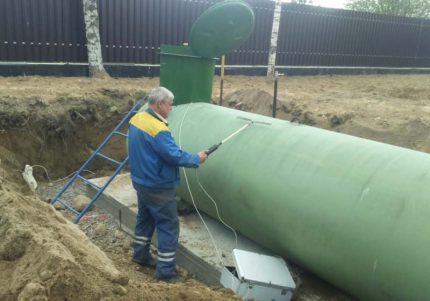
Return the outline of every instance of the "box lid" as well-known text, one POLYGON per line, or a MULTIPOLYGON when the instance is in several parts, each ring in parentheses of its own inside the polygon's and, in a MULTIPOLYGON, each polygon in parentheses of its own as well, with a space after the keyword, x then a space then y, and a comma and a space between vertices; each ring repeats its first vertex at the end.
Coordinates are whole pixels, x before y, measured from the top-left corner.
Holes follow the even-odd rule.
POLYGON ((282 288, 286 288, 295 289, 295 284, 285 262, 282 258, 278 257, 261 254, 238 249, 233 249, 233 258, 239 278, 250 282, 259 283, 268 286, 276 286, 282 288))

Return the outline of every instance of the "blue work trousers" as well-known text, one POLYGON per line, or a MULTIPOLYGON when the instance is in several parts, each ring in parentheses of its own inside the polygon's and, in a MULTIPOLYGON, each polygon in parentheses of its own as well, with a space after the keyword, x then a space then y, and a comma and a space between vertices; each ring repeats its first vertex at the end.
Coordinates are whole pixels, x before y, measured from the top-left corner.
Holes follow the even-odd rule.
POLYGON ((134 251, 134 260, 145 264, 151 260, 150 249, 151 239, 155 229, 157 229, 158 252, 158 256, 156 268, 156 277, 161 278, 171 278, 176 276, 176 258, 175 256, 178 244, 179 232, 179 223, 177 209, 177 203, 175 199, 175 189, 149 189, 133 182, 133 186, 137 192, 138 200, 138 210, 133 247, 134 251))

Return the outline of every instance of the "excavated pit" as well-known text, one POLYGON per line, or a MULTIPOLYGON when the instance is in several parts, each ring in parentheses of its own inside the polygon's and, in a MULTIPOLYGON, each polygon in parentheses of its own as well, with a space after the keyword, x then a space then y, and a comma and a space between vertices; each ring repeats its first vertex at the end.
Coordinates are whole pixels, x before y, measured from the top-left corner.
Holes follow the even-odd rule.
MULTIPOLYGON (((107 79, 18 77, 0 79, 0 300, 216 300, 239 300, 228 291, 209 289, 182 271, 188 278, 186 283, 172 285, 156 282, 150 269, 140 269, 130 262, 130 239, 118 231, 101 212, 91 213, 92 219, 77 226, 70 223, 69 216, 61 214, 43 202, 53 196, 63 182, 53 186, 47 185, 76 171, 138 99, 158 83, 158 79, 107 79), (25 164, 33 165, 35 177, 41 185, 39 196, 33 195, 23 181, 21 174, 25 164)), ((429 114, 430 76, 372 76, 285 78, 280 80, 278 117, 289 120, 427 152, 430 150, 430 119, 429 114)), ((271 115, 272 84, 261 78, 239 77, 227 77, 225 85, 224 105, 266 115, 271 115)), ((297 269, 298 288, 295 300, 345 300, 345 295, 328 285, 297 269)), ((106 149, 106 154, 118 159, 125 156, 125 140, 117 139, 106 149)), ((108 175, 113 167, 104 161, 98 160, 90 167, 97 177, 108 175)), ((214 84, 214 100, 219 99, 218 78, 214 84)))

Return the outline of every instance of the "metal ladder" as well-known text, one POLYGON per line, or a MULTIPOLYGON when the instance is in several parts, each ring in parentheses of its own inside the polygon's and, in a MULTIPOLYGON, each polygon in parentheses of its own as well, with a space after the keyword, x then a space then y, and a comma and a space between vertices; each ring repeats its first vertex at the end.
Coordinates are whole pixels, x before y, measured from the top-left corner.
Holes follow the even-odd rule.
POLYGON ((124 138, 128 138, 128 135, 120 131, 123 125, 130 120, 131 117, 137 113, 142 104, 144 99, 140 99, 109 135, 105 139, 95 151, 80 168, 51 202, 50 204, 53 205, 58 201, 67 209, 77 216, 74 222, 77 224, 85 214, 92 206, 96 202, 98 198, 112 181, 118 175, 128 162, 129 158, 128 156, 121 162, 107 156, 101 152, 114 136, 117 135, 124 138), (93 187, 97 192, 86 207, 80 212, 79 212, 60 198, 77 179, 83 180, 87 184, 93 187), (82 176, 81 174, 86 168, 96 157, 101 157, 119 166, 104 185, 100 187, 82 176))

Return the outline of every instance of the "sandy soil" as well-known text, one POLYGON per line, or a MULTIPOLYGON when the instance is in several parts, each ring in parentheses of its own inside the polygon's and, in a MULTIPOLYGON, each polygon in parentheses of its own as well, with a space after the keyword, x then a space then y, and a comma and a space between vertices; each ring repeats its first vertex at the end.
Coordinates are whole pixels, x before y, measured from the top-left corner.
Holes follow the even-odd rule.
POLYGON ((106 254, 93 244, 77 226, 65 220, 53 207, 43 203, 32 197, 25 197, 15 192, 13 188, 5 183, 0 192, 0 206, 1 210, 0 219, 0 269, 2 277, 0 277, 0 300, 100 300, 106 293, 112 294, 116 286, 127 285, 128 277, 120 273, 106 254))
MULTIPOLYGON (((183 284, 168 285, 154 281, 151 270, 139 269, 129 260, 129 242, 125 241, 112 249, 106 244, 94 245, 80 229, 69 222, 30 192, 23 182, 20 174, 25 164, 42 165, 48 170, 51 179, 62 177, 77 169, 130 108, 136 99, 142 97, 148 89, 158 84, 158 79, 105 79, 19 77, 0 79, 0 300, 233 300, 238 298, 223 290, 212 290, 190 278, 183 284)), ((429 126, 430 122, 430 75, 411 76, 356 76, 282 77, 279 82, 279 101, 277 114, 280 118, 428 152, 430 148, 429 126)), ((226 77, 224 96, 224 105, 267 115, 271 114, 273 84, 260 77, 226 77)), ((345 300, 345 296, 320 283, 315 284, 304 274, 295 300, 345 300)), ((119 158, 124 155, 124 141, 117 140, 106 150, 107 154, 119 158)), ((100 161, 91 168, 101 176, 109 167, 100 161)), ((35 168, 37 181, 47 181, 48 177, 42 168, 35 168)), ((214 81, 214 102, 219 102, 219 77, 214 81)))
MULTIPOLYGON (((139 268, 130 261, 129 252, 131 240, 124 235, 118 236, 119 244, 100 244, 106 249, 106 253, 94 244, 90 240, 78 226, 72 223, 51 206, 42 202, 37 196, 24 196, 16 192, 16 187, 6 180, 0 187, 0 273, 0 300, 5 301, 17 300, 21 301, 76 300, 143 300, 147 301, 160 300, 240 300, 228 290, 213 290, 192 279, 179 284, 167 284, 159 282, 152 277, 153 270, 139 268)), ((81 227, 88 226, 82 223, 81 227)))

